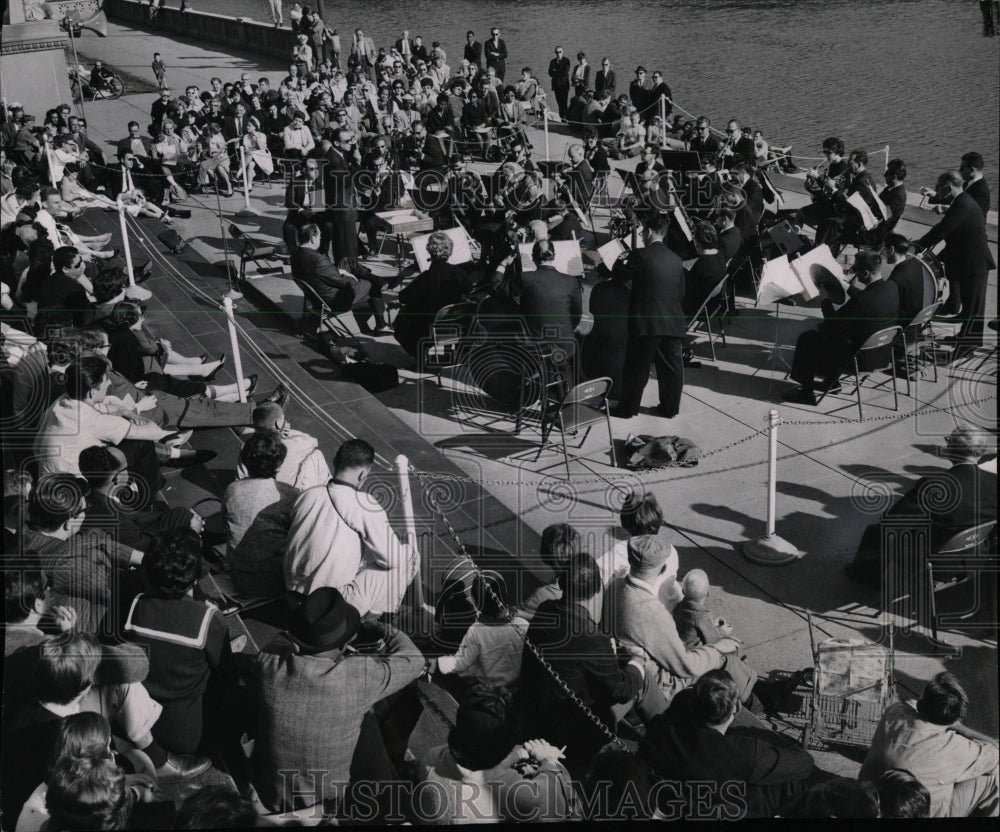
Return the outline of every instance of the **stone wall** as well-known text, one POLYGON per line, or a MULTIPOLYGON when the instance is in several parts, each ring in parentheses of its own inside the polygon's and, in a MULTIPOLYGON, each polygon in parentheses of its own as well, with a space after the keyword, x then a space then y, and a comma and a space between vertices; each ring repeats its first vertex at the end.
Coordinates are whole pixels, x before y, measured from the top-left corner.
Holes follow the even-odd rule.
MULTIPOLYGON (((274 57, 289 63, 295 41, 295 37, 289 28, 276 29, 271 22, 242 21, 229 17, 195 10, 182 13, 175 7, 161 9, 157 19, 158 30, 164 33, 181 35, 186 38, 205 41, 220 46, 226 46, 248 51, 254 54, 274 57)), ((144 18, 143 9, 138 0, 105 0, 104 10, 109 19, 152 30, 151 24, 144 18)))

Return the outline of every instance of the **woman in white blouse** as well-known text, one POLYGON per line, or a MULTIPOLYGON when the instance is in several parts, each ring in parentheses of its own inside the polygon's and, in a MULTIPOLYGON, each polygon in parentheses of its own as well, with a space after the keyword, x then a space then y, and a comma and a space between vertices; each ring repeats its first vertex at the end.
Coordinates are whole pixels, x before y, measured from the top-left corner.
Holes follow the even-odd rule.
POLYGON ((266 135, 259 130, 260 125, 254 116, 247 121, 246 132, 242 138, 242 145, 245 151, 246 165, 245 173, 249 189, 253 189, 253 182, 257 167, 268 177, 274 169, 272 156, 268 148, 266 135))
POLYGON ((286 157, 296 159, 305 157, 316 147, 311 131, 304 125, 305 117, 301 111, 295 111, 292 116, 292 123, 284 128, 283 135, 284 152, 286 157))

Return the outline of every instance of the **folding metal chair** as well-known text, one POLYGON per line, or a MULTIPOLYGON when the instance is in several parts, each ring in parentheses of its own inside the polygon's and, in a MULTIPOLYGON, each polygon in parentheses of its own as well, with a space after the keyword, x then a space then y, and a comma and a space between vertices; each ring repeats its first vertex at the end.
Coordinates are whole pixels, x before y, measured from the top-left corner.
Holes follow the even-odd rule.
MULTIPOLYGON (((997 525, 995 520, 968 529, 955 535, 943 544, 936 553, 929 556, 926 563, 927 584, 932 636, 936 642, 939 618, 935 596, 940 592, 968 582, 970 578, 968 568, 970 558, 992 559, 994 570, 996 566, 996 552, 985 553, 981 551, 997 525), (935 560, 939 574, 949 572, 957 567, 958 572, 940 580, 935 580, 935 560)), ((964 617, 970 617, 975 611, 974 606, 964 617)), ((976 579, 977 573, 974 569, 972 579, 976 579)))
MULTIPOLYGON (((701 306, 688 322, 686 332, 690 333, 698 324, 704 322, 709 339, 713 361, 717 360, 714 343, 714 339, 711 321, 713 317, 718 317, 709 312, 709 305, 722 294, 729 278, 725 277, 713 289, 703 302, 701 306)), ((726 346, 724 326, 721 316, 719 318, 721 335, 723 346, 726 346)))
POLYGON ((556 404, 543 410, 541 418, 541 438, 539 448, 534 460, 538 460, 548 443, 552 430, 559 430, 567 477, 571 476, 569 465, 570 459, 582 459, 592 456, 594 453, 569 455, 566 440, 567 433, 575 434, 584 429, 578 448, 582 448, 592 427, 603 420, 607 429, 613 467, 618 467, 607 398, 613 383, 611 378, 603 377, 580 383, 568 390, 556 404))
MULTIPOLYGON (((911 342, 914 349, 913 357, 916 371, 922 373, 923 366, 930 364, 933 369, 933 382, 938 382, 937 359, 937 351, 938 345, 932 323, 933 319, 942 303, 936 302, 922 310, 911 320, 904 331, 904 340, 911 342), (929 356, 925 356, 920 350, 923 344, 929 344, 930 348, 929 356), (908 331, 911 335, 911 339, 905 339, 908 331)), ((907 375, 910 376, 909 352, 907 348, 906 353, 906 365, 907 375)))
MULTIPOLYGON (((862 378, 858 360, 864 353, 891 346, 893 353, 890 357, 889 364, 893 386, 894 402, 893 410, 898 412, 898 397, 895 350, 897 345, 903 344, 905 358, 905 340, 902 327, 895 325, 875 332, 855 351, 851 359, 852 370, 847 373, 841 373, 841 377, 852 375, 856 382, 855 390, 859 412, 859 418, 863 418, 863 412, 861 390, 863 383, 875 370, 868 371, 862 378)), ((817 399, 817 406, 825 397, 828 391, 823 391, 817 399)), ((910 396, 910 382, 907 376, 907 390, 906 395, 910 396)))

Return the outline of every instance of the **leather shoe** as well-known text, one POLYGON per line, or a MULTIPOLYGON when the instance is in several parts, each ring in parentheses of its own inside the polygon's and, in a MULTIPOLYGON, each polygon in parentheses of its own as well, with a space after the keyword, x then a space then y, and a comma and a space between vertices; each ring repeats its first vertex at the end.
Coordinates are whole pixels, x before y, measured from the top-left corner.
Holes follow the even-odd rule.
POLYGON ((630 419, 637 415, 635 412, 630 412, 625 410, 620 407, 615 407, 610 410, 610 415, 615 418, 626 419, 630 419))
POLYGON ((156 769, 157 780, 161 783, 175 782, 190 779, 204 773, 211 765, 211 760, 206 757, 191 755, 180 755, 168 753, 166 762, 156 769))
POLYGON ((796 404, 815 406, 817 403, 815 395, 812 391, 799 387, 785 391, 781 394, 781 398, 785 401, 796 404))
POLYGON ((289 391, 283 384, 279 384, 268 396, 261 400, 261 403, 275 403, 284 408, 289 396, 289 391))
POLYGON ((662 405, 657 405, 650 409, 654 415, 659 416, 663 418, 671 419, 676 417, 677 413, 669 413, 662 405))
POLYGON ((188 467, 209 462, 217 456, 217 452, 210 450, 203 450, 179 449, 179 457, 170 457, 164 464, 173 467, 188 467))

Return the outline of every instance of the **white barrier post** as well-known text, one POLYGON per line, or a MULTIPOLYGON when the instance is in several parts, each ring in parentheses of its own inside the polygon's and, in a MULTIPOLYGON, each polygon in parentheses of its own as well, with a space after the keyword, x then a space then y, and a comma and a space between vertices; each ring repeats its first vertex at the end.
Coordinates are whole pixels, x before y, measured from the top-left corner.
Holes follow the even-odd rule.
POLYGON ((550 160, 549 128, 548 115, 548 110, 546 107, 543 111, 544 132, 545 150, 545 156, 546 162, 550 160))
POLYGON ((424 602, 422 572, 420 566, 420 559, 409 477, 409 467, 408 458, 404 455, 397 455, 396 461, 400 482, 401 501, 403 508, 407 542, 411 547, 417 558, 417 569, 413 580, 408 586, 412 588, 413 608, 420 610, 424 610, 424 602))
POLYGON ((239 400, 242 404, 246 402, 246 395, 243 383, 243 371, 234 315, 232 298, 225 296, 223 299, 223 307, 226 315, 237 380, 236 381, 239 400))
POLYGON ((121 195, 120 194, 117 200, 122 240, 122 246, 126 263, 126 271, 129 285, 126 289, 126 295, 129 299, 141 301, 151 299, 152 293, 148 290, 135 284, 132 255, 126 221, 126 213, 121 195))
POLYGON ((659 98, 659 113, 661 121, 661 129, 664 138, 666 131, 666 98, 661 94, 659 98))
POLYGON ((52 187, 58 188, 58 182, 55 176, 55 169, 51 149, 51 145, 48 136, 44 136, 45 151, 49 175, 52 187))
POLYGON ((250 183, 248 175, 246 149, 241 144, 240 149, 240 163, 243 181, 244 203, 244 207, 237 212, 237 216, 255 216, 259 213, 251 206, 250 199, 250 183))
POLYGON ((772 409, 769 413, 769 445, 768 468, 767 519, 765 535, 744 543, 742 550, 744 557, 757 564, 772 566, 786 565, 804 557, 805 553, 800 551, 793 545, 776 534, 776 493, 777 471, 777 434, 780 418, 777 410, 772 409))

